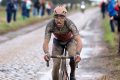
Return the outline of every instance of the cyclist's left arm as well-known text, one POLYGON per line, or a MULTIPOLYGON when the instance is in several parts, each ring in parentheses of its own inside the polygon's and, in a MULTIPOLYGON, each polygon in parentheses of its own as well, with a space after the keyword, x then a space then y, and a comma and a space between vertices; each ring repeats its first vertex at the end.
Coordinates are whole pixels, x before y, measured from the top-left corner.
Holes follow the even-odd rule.
POLYGON ((82 42, 80 36, 81 35, 77 35, 75 36, 74 37, 74 38, 77 43, 76 51, 77 53, 76 54, 80 55, 80 53, 82 49, 82 42))
POLYGON ((81 40, 79 32, 77 28, 73 22, 71 21, 68 23, 70 24, 69 27, 70 29, 73 34, 74 38, 77 43, 77 48, 76 49, 78 55, 79 53, 79 56, 82 49, 82 40, 81 40))
POLYGON ((78 35, 74 36, 74 38, 77 43, 76 52, 75 61, 76 63, 80 62, 81 58, 80 55, 82 48, 82 42, 80 36, 81 35, 78 35))

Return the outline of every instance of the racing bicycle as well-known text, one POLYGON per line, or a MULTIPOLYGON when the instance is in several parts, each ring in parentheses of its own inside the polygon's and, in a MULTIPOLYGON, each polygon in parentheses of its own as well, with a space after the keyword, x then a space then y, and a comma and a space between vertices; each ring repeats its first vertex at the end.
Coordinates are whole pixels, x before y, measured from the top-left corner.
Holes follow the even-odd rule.
MULTIPOLYGON (((68 75, 67 67, 66 63, 66 59, 74 59, 74 57, 66 56, 67 52, 66 51, 66 47, 63 52, 63 55, 59 56, 61 55, 51 56, 50 57, 50 58, 54 58, 61 59, 61 61, 59 73, 59 80, 70 80, 69 76, 68 75)), ((47 61, 47 65, 49 68, 49 61, 47 61)))

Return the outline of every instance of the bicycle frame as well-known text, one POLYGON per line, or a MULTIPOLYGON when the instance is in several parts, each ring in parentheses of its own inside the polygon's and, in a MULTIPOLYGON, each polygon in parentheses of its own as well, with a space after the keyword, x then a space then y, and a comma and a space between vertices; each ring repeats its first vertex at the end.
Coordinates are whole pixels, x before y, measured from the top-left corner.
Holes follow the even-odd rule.
MULTIPOLYGON (((66 59, 70 59, 74 57, 66 56, 67 53, 66 48, 66 46, 63 52, 63 55, 61 56, 50 56, 50 58, 54 58, 61 59, 61 61, 59 73, 59 80, 69 80, 68 72, 67 72, 66 59)), ((49 66, 49 62, 47 62, 47 66, 49 66)))
MULTIPOLYGON (((66 59, 61 59, 61 63, 59 75, 59 80, 69 80, 68 72, 67 72, 66 59)), ((66 50, 66 46, 63 52, 63 56, 65 56, 65 58, 67 53, 66 50)))

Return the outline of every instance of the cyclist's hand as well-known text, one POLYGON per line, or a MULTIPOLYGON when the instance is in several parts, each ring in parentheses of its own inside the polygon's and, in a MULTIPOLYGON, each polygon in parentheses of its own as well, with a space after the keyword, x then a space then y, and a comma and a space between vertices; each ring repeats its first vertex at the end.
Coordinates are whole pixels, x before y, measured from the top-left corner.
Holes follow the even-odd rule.
POLYGON ((51 60, 50 59, 50 54, 45 54, 44 56, 44 60, 47 61, 51 60))
POLYGON ((76 63, 80 62, 81 58, 80 55, 76 55, 75 57, 75 61, 76 63))

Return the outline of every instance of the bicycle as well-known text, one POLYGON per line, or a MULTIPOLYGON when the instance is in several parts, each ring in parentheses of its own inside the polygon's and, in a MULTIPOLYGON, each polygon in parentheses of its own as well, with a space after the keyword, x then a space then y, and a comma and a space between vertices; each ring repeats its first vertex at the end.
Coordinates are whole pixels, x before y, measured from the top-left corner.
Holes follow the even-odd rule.
MULTIPOLYGON (((50 56, 50 58, 54 58, 61 59, 61 61, 59 73, 59 80, 70 80, 69 76, 68 75, 66 63, 66 59, 74 59, 74 57, 66 56, 67 52, 66 51, 66 47, 63 52, 63 55, 59 56, 61 55, 54 56, 50 56)), ((47 61, 47 67, 49 67, 49 61, 47 61)))

